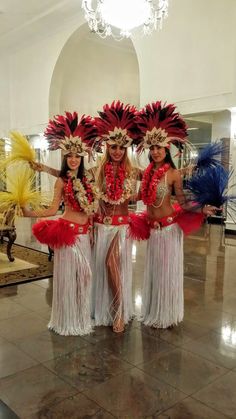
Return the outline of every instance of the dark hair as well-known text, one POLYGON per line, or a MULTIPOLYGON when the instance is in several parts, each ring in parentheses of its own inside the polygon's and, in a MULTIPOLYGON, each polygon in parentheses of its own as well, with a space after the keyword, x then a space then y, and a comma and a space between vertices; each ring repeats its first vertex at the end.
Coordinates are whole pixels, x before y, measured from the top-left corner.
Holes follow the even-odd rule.
MULTIPOLYGON (((166 155, 164 159, 165 164, 166 163, 169 163, 172 168, 175 169, 176 169, 176 167, 172 159, 169 148, 165 147, 166 155)), ((151 154, 149 151, 149 155, 148 157, 150 162, 154 161, 153 160, 151 156, 151 154)))
MULTIPOLYGON (((59 177, 64 178, 68 177, 67 176, 67 173, 70 169, 67 163, 67 157, 69 156, 64 156, 63 159, 60 172, 59 177)), ((81 159, 80 165, 78 169, 77 176, 78 179, 82 180, 82 179, 84 175, 84 159, 82 156, 81 159)))

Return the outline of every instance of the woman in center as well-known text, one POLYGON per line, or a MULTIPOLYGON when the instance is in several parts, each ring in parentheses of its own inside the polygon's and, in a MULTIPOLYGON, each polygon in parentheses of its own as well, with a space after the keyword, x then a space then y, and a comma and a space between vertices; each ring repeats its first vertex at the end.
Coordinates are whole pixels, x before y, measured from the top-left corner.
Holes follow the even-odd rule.
POLYGON ((129 232, 129 225, 130 221, 128 207, 131 197, 135 194, 136 182, 139 171, 132 166, 127 153, 128 148, 132 143, 136 135, 135 117, 136 109, 132 106, 124 105, 118 101, 109 105, 105 105, 96 120, 96 125, 98 129, 100 142, 105 144, 105 154, 97 173, 97 185, 100 191, 100 201, 99 212, 95 219, 95 233, 94 284, 93 301, 95 325, 112 325, 115 333, 123 332, 125 326, 133 316, 132 289, 132 242, 129 232))

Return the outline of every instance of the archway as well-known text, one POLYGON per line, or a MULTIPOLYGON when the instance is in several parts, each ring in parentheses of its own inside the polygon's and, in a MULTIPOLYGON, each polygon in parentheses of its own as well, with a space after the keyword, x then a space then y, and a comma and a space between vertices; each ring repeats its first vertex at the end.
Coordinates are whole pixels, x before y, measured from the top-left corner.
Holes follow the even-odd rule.
POLYGON ((89 32, 87 25, 83 25, 73 33, 64 46, 55 66, 51 82, 49 97, 49 110, 50 116, 66 111, 64 110, 72 111, 76 110, 81 114, 86 114, 95 115, 97 110, 101 108, 104 103, 109 103, 118 98, 126 103, 131 103, 139 107, 140 90, 139 79, 139 68, 136 53, 132 41, 128 39, 119 43, 110 38, 101 39, 96 35, 89 32))

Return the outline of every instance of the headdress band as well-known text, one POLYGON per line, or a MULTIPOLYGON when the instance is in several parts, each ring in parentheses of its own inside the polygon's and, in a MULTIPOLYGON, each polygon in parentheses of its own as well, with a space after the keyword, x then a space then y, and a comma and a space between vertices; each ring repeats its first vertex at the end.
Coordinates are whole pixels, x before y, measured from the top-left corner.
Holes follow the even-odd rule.
POLYGON ((133 140, 127 134, 127 130, 125 129, 114 127, 116 128, 112 131, 108 131, 110 132, 108 134, 103 136, 104 139, 107 138, 107 144, 112 145, 118 145, 118 146, 127 148, 128 147, 131 145, 133 140))
POLYGON ((168 136, 167 132, 163 129, 154 127, 151 131, 146 131, 146 133, 143 139, 143 146, 146 150, 146 148, 150 148, 152 146, 169 147, 170 143, 169 145, 170 138, 168 138, 168 136))
POLYGON ((63 150, 63 154, 66 155, 70 154, 71 153, 76 154, 79 156, 84 156, 88 154, 89 149, 82 141, 80 137, 75 137, 69 136, 71 137, 64 137, 66 138, 60 141, 59 148, 61 148, 63 150))

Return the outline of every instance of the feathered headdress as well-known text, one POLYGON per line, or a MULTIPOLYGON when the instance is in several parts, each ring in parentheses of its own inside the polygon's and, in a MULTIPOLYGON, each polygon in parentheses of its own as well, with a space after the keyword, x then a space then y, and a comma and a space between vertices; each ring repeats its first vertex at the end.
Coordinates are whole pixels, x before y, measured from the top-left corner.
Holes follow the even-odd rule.
POLYGON ((116 145, 124 147, 128 147, 131 145, 137 134, 137 130, 135 120, 135 116, 137 112, 136 107, 129 105, 124 105, 122 102, 118 101, 117 102, 113 101, 111 105, 107 104, 103 106, 103 111, 99 111, 99 117, 95 117, 95 121, 98 131, 98 141, 100 145, 104 142, 110 145, 116 145))
POLYGON ((145 149, 155 145, 163 147, 169 147, 170 143, 180 146, 186 142, 187 132, 187 127, 185 122, 181 116, 175 111, 176 107, 172 104, 162 104, 160 100, 147 105, 137 114, 136 120, 137 126, 140 132, 141 133, 137 151, 139 152, 145 149))
POLYGON ((49 122, 44 134, 49 144, 49 150, 56 150, 60 148, 62 149, 65 155, 71 153, 75 153, 81 156, 85 156, 91 149, 97 136, 97 129, 93 119, 89 116, 83 115, 79 121, 77 112, 69 113, 71 112, 66 112, 65 115, 56 115, 53 120, 52 118, 49 122))

